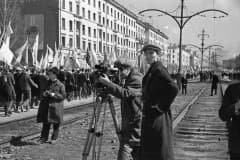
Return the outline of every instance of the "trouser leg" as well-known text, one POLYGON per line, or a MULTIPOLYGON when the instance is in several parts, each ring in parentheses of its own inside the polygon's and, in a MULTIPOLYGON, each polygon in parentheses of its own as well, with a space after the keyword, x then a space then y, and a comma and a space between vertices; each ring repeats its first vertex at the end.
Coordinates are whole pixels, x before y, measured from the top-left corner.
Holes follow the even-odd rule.
POLYGON ((49 140, 48 139, 50 128, 51 124, 49 123, 43 123, 41 134, 40 138, 44 140, 45 141, 49 140))
POLYGON ((53 124, 53 133, 51 139, 53 140, 57 140, 59 134, 60 124, 53 124))
POLYGON ((232 153, 230 153, 230 160, 240 160, 240 154, 232 153))

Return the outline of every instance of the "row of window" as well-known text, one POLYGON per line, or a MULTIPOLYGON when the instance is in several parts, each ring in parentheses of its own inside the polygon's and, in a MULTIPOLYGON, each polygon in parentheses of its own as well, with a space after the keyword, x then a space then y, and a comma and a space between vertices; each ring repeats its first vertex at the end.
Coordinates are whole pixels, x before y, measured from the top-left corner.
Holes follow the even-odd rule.
MULTIPOLYGON (((112 18, 113 16, 116 20, 120 20, 123 23, 133 27, 135 28, 136 26, 136 22, 133 20, 129 18, 122 13, 121 13, 115 9, 114 9, 108 5, 105 8, 106 4, 105 3, 101 3, 101 1, 98 1, 98 9, 99 11, 103 11, 103 13, 107 12, 107 15, 111 15, 112 18)), ((80 6, 77 2, 76 7, 76 14, 79 15, 80 15, 80 6)), ((73 12, 73 2, 71 1, 69 1, 69 11, 72 12, 73 12)), ((66 10, 66 0, 62 0, 62 9, 66 10)), ((86 8, 82 7, 82 16, 85 17, 85 9, 86 8)), ((93 0, 93 7, 96 8, 96 0, 93 0)), ((88 4, 91 5, 91 0, 88 0, 88 4)), ((82 1, 85 2, 85 0, 82 1)), ((91 19, 90 16, 89 19, 91 19)))

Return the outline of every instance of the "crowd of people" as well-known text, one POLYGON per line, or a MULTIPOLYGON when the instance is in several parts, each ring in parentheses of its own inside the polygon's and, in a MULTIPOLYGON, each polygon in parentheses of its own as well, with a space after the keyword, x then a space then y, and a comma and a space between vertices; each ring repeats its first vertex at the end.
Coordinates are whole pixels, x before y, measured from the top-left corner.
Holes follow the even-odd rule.
MULTIPOLYGON (((0 95, 0 106, 4 108, 5 116, 10 116, 14 112, 18 113, 22 112, 26 112, 32 109, 36 106, 38 106, 45 88, 46 88, 47 82, 49 78, 47 74, 47 70, 38 71, 34 69, 30 69, 22 67, 17 67, 12 69, 4 67, 0 72, 0 86, 1 90, 0 95)), ((65 71, 64 68, 61 68, 57 76, 60 81, 65 85, 66 91, 66 98, 68 101, 86 98, 92 95, 92 91, 93 87, 92 86, 93 82, 91 69, 81 69, 69 71, 65 71)))

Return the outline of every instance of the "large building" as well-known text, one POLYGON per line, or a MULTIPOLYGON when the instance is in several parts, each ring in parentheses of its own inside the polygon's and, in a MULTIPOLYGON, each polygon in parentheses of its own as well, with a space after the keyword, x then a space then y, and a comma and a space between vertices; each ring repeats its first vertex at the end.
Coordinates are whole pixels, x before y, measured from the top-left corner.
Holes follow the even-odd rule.
POLYGON ((150 25, 139 20, 136 15, 114 0, 24 0, 23 14, 25 15, 25 22, 27 23, 27 27, 37 26, 40 32, 40 42, 43 50, 46 50, 46 46, 48 45, 53 49, 55 42, 65 56, 70 53, 77 52, 80 57, 84 55, 88 49, 95 52, 100 60, 104 59, 104 55, 108 55, 115 51, 117 57, 130 59, 136 64, 138 53, 142 46, 147 43, 154 44, 162 48, 162 60, 165 65, 167 64, 167 51, 169 40, 167 36, 159 30, 150 25))

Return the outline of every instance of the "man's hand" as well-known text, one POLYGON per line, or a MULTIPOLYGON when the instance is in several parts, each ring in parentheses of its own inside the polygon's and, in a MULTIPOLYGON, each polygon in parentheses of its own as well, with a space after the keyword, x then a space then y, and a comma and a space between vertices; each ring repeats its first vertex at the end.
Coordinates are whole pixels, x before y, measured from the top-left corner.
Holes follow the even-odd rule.
POLYGON ((105 84, 107 84, 111 82, 107 75, 104 74, 104 75, 99 78, 99 82, 105 84))
POLYGON ((240 101, 238 101, 235 105, 235 113, 236 115, 240 115, 240 101))

